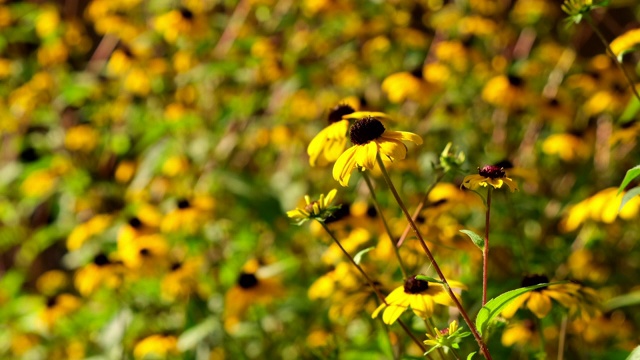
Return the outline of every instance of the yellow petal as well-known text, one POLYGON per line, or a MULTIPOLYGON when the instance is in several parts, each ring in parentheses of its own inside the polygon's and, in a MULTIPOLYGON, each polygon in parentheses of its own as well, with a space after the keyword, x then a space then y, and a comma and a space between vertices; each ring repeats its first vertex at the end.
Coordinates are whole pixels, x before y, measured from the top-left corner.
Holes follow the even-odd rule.
POLYGON ((532 291, 531 296, 526 306, 539 318, 544 318, 548 314, 551 309, 552 305, 550 298, 546 296, 540 292, 536 291, 532 291))
POLYGON ((392 161, 396 159, 402 160, 406 157, 407 147, 400 141, 382 136, 381 138, 376 141, 379 145, 381 154, 385 155, 388 159, 392 161))
POLYGON ((327 131, 327 127, 318 133, 311 141, 307 149, 307 153, 309 156, 309 160, 310 166, 315 166, 318 158, 320 154, 324 153, 324 146, 328 140, 326 135, 327 131))
POLYGON ((327 208, 331 203, 335 197, 335 196, 337 193, 337 189, 332 189, 327 195, 324 202, 324 207, 327 208))
POLYGON ((530 296, 530 292, 523 294, 518 297, 505 307, 501 314, 502 314, 503 317, 507 318, 511 318, 522 305, 528 300, 530 296))
POLYGON ((357 146, 353 146, 346 150, 336 161, 333 168, 333 175, 334 179, 338 181, 342 186, 348 186, 349 178, 350 180, 351 173, 356 165, 356 160, 355 158, 357 146))
POLYGON ((398 140, 402 140, 411 141, 420 146, 423 142, 422 138, 418 135, 414 133, 401 131, 385 131, 382 136, 384 137, 393 139, 398 140))
POLYGON ((410 305, 416 315, 424 319, 433 315, 435 303, 432 297, 428 295, 421 295, 417 295, 411 296, 411 301, 410 305))
POLYGON ((386 308, 387 305, 383 303, 373 312, 371 317, 374 318, 376 318, 381 310, 385 308, 386 308))
POLYGON ((390 325, 394 323, 399 317, 407 308, 407 306, 405 305, 389 305, 385 310, 383 314, 383 322, 386 324, 390 325))

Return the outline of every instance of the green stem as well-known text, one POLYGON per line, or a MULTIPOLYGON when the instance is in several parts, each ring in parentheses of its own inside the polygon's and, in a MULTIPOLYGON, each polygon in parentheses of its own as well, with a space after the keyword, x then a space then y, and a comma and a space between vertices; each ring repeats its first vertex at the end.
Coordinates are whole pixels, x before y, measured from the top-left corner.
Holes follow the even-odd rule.
POLYGON ((377 162, 382 172, 384 178, 389 188, 412 228, 418 238, 423 249, 442 282, 443 285, 449 295, 455 304, 464 320, 466 322, 479 346, 480 350, 487 360, 492 360, 491 356, 487 347, 472 321, 456 296, 428 247, 425 241, 408 211, 391 180, 384 164, 378 153, 377 158, 377 162))
POLYGON ((563 360, 564 356, 564 352, 566 336, 567 326, 567 314, 565 313, 562 318, 561 325, 559 340, 558 347, 558 354, 557 359, 559 360, 563 360))
MULTIPOLYGON (((351 263, 360 273, 365 279, 376 295, 385 305, 388 305, 384 296, 380 292, 377 288, 374 283, 371 279, 362 268, 358 265, 350 254, 344 248, 340 242, 326 225, 322 222, 318 221, 322 226, 325 231, 329 234, 332 239, 338 246, 351 263)), ((424 353, 426 350, 423 343, 418 339, 415 336, 410 330, 406 324, 398 319, 398 322, 403 329, 410 337, 420 348, 424 353)))
POLYGON ((539 318, 534 314, 534 318, 536 319, 536 326, 537 326, 540 339, 540 350, 541 354, 546 354, 546 351, 544 332, 541 319, 539 318))
POLYGON ((487 299, 488 268, 489 244, 490 215, 490 213, 492 190, 493 187, 489 186, 488 189, 486 205, 485 230, 485 241, 483 249, 483 273, 482 302, 482 306, 486 305, 487 299))
POLYGON ((369 176, 366 172, 362 172, 363 177, 369 189, 376 210, 382 220, 383 225, 391 243, 392 247, 394 251, 404 278, 405 280, 408 276, 405 266, 401 258, 398 247, 400 245, 397 245, 384 215, 381 207, 377 199, 373 185, 369 176))
POLYGON ((592 18, 589 14, 585 14, 584 17, 587 21, 587 22, 606 48, 607 52, 613 60, 616 65, 621 70, 629 84, 633 93, 640 102, 640 96, 630 75, 622 65, 610 47, 609 43, 604 36, 596 26, 593 22, 592 18))
MULTIPOLYGON (((425 205, 428 201, 428 197, 430 193, 440 181, 441 181, 445 174, 444 172, 440 172, 437 176, 434 182, 430 184, 425 193, 421 201, 418 205, 412 216, 412 218, 415 222, 425 205)), ((398 249, 402 245, 408 235, 408 234, 411 229, 411 225, 407 224, 397 244, 398 249)))

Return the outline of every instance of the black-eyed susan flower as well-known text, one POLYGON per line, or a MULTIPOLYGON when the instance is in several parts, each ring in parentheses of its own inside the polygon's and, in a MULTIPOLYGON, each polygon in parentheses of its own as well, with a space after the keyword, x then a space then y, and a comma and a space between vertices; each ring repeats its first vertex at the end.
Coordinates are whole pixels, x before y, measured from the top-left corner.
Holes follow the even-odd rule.
POLYGON ((373 170, 376 165, 376 159, 380 155, 383 160, 393 161, 397 159, 403 159, 406 157, 407 147, 402 141, 412 141, 418 145, 422 144, 422 138, 418 135, 410 132, 386 130, 383 124, 376 118, 369 116, 355 122, 351 127, 350 132, 350 138, 353 146, 345 151, 337 160, 333 169, 333 176, 335 180, 339 181, 342 186, 347 186, 352 172, 355 168, 373 170))
POLYGON ((312 201, 308 195, 304 197, 306 204, 303 208, 297 208, 287 212, 287 216, 295 221, 299 225, 309 220, 314 219, 324 222, 327 219, 340 207, 338 206, 330 206, 338 190, 334 189, 325 195, 322 193, 317 201, 312 201))
POLYGON ((492 105, 509 109, 515 109, 523 107, 529 100, 526 93, 524 81, 521 77, 513 75, 500 75, 488 81, 483 90, 481 95, 483 100, 492 105))
MULTIPOLYGON (((519 296, 503 309, 502 314, 505 318, 511 318, 519 308, 526 306, 536 317, 543 318, 547 316, 551 310, 553 305, 553 300, 569 311, 571 315, 581 315, 585 317, 589 317, 596 312, 596 308, 597 296, 593 290, 576 283, 570 282, 550 285, 527 292, 519 296)), ((526 287, 549 282, 549 278, 544 275, 532 275, 525 276, 521 283, 522 287, 526 287)))
POLYGON ((486 187, 490 185, 494 188, 501 188, 503 184, 506 184, 512 192, 518 190, 517 186, 513 180, 507 176, 503 167, 491 165, 487 165, 481 168, 478 168, 479 174, 468 175, 463 180, 462 186, 473 190, 478 188, 479 186, 486 187))
POLYGON ((166 274, 162 280, 161 287, 162 296, 170 300, 188 297, 198 289, 198 277, 202 264, 202 257, 195 257, 182 261, 176 261, 171 264, 169 273, 166 274))
POLYGON ((40 315, 40 318, 47 327, 52 327, 59 321, 78 309, 81 305, 80 299, 77 297, 66 293, 65 293, 50 297, 47 300, 46 305, 40 315))
POLYGON ((180 232, 192 234, 200 230, 203 226, 208 217, 208 214, 214 209, 214 202, 213 198, 206 196, 197 196, 191 200, 184 198, 177 200, 175 209, 166 214, 161 223, 160 228, 163 233, 180 232))
MULTIPOLYGON (((515 346, 523 348, 529 348, 534 349, 539 347, 540 343, 540 330, 535 322, 529 319, 519 322, 513 322, 509 324, 502 334, 501 341, 503 345, 508 347, 515 346)), ((547 327, 542 330, 545 340, 549 341, 557 337, 557 330, 553 327, 547 327)))
POLYGON ((177 342, 177 338, 172 335, 154 334, 156 335, 151 335, 139 341, 135 346, 133 352, 135 359, 159 359, 165 358, 170 355, 174 355, 178 354, 177 342))
POLYGON ((163 236, 159 234, 151 234, 149 235, 142 235, 138 237, 130 239, 124 239, 118 242, 118 253, 122 261, 127 268, 146 272, 155 270, 166 261, 165 257, 169 250, 169 245, 163 236))
POLYGON ((254 260, 248 262, 243 268, 238 277, 235 285, 228 290, 225 295, 224 326, 227 331, 233 332, 235 325, 239 323, 249 308, 254 304, 268 304, 276 298, 282 296, 284 289, 279 279, 273 276, 269 277, 260 275, 259 263, 254 260))
MULTIPOLYGON (((385 299, 385 303, 381 304, 372 314, 372 318, 376 318, 383 309, 383 322, 387 324, 393 324, 406 309, 411 308, 416 315, 424 319, 432 316, 435 311, 436 304, 452 307, 456 306, 442 284, 435 283, 417 279, 414 275, 405 281, 404 285, 397 288, 390 293, 385 299)), ((449 285, 453 288, 465 289, 464 285, 455 281, 449 281, 449 285)))
POLYGON ((93 261, 77 271, 74 278, 74 284, 79 293, 84 296, 89 296, 102 286, 113 289, 120 285, 121 282, 122 268, 121 264, 112 262, 105 254, 101 253, 94 257, 93 261))
POLYGON ((322 165, 336 161, 343 152, 346 146, 347 138, 347 133, 349 128, 350 120, 357 119, 367 116, 379 118, 387 118, 386 114, 378 112, 360 112, 350 105, 346 104, 340 104, 330 110, 328 117, 329 125, 318 133, 312 140, 307 149, 310 166, 322 165))

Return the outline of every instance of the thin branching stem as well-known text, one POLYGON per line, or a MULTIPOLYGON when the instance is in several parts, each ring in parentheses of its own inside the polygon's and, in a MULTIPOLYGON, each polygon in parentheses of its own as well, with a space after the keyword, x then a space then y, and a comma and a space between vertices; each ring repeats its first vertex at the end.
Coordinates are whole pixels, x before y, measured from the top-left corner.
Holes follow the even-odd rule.
POLYGON ((377 212, 382 220, 383 225, 388 236, 397 259, 404 278, 406 279, 408 276, 405 266, 400 255, 398 247, 395 241, 387 221, 383 213, 380 205, 375 194, 375 190, 369 176, 366 172, 362 172, 363 177, 369 189, 373 202, 375 208, 377 212))
POLYGON ((384 164, 378 153, 377 162, 382 172, 384 178, 389 188, 420 242, 421 246, 432 264, 448 294, 454 302, 465 322, 466 322, 478 344, 481 352, 488 360, 492 359, 488 349, 482 338, 476 328, 475 325, 461 304, 456 295, 451 288, 447 280, 428 247, 422 235, 418 229, 391 180, 384 164))
MULTIPOLYGON (((341 250, 351 263, 360 273, 365 279, 376 295, 385 305, 388 305, 384 296, 380 292, 377 288, 372 280, 361 267, 357 264, 353 258, 346 250, 325 223, 319 221, 325 231, 329 234, 332 239, 341 250)), ((419 346, 422 351, 427 351, 424 345, 419 339, 418 340, 405 323, 398 319, 398 322, 403 329, 412 340, 419 346)))
POLYGON ((490 215, 492 192, 492 187, 489 186, 488 189, 486 205, 485 228, 485 235, 483 251, 483 273, 482 302, 482 306, 486 305, 487 299, 488 270, 489 244, 490 220, 490 215))
POLYGON ((637 90, 633 80, 632 80, 630 75, 618 59, 614 52, 612 50, 607 40, 594 23, 593 20, 589 14, 585 14, 584 17, 591 28, 601 41, 606 48, 607 52, 617 66, 622 72, 624 76, 628 82, 635 97, 640 101, 640 95, 637 90))

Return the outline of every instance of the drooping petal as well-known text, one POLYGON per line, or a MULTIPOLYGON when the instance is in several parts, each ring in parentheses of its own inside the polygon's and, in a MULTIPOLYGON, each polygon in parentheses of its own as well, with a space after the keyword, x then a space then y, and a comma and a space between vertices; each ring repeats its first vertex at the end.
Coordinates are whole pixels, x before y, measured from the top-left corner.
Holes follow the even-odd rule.
POLYGON ((389 325, 394 323, 399 317, 407 308, 407 305, 389 305, 385 310, 383 314, 383 321, 384 323, 389 325))
POLYGON ((369 170, 373 170, 375 166, 378 152, 378 147, 375 141, 371 141, 363 146, 358 164, 359 165, 369 170))
POLYGON ((396 159, 401 160, 405 158, 407 150, 406 145, 400 141, 391 138, 387 139, 384 136, 379 139, 375 140, 380 148, 380 153, 386 156, 389 160, 393 161, 396 159))
POLYGON ((508 186, 511 192, 514 192, 518 190, 517 184, 510 178, 509 179, 508 177, 503 179, 504 183, 508 186))
MULTIPOLYGON (((449 295, 445 290, 442 290, 432 295, 434 301, 439 304, 452 307, 456 306, 455 303, 449 295)), ((456 298, 460 300, 459 294, 455 294, 456 298)))
POLYGON ((356 164, 355 156, 357 148, 356 146, 352 146, 352 147, 346 150, 336 161, 333 168, 333 175, 334 179, 338 181, 342 186, 347 186, 352 172, 356 164))
POLYGON ((418 135, 414 133, 402 131, 394 131, 388 130, 383 133, 382 137, 390 138, 390 139, 410 141, 413 142, 418 145, 421 145, 423 142, 422 138, 418 135))
POLYGON ((435 304, 433 298, 428 295, 424 295, 419 294, 411 296, 411 301, 410 305, 416 315, 422 318, 426 318, 432 316, 434 311, 435 304))
POLYGON ((541 293, 542 292, 532 291, 531 296, 526 306, 539 318, 544 318, 548 314, 551 309, 552 305, 550 298, 541 293))
POLYGON ((383 303, 384 304, 382 304, 376 308, 372 314, 371 318, 376 318, 380 312, 381 310, 385 309, 387 305, 383 303))
POLYGON ((510 318, 514 316, 517 310, 529 299, 530 295, 530 293, 526 293, 521 295, 515 299, 505 307, 501 314, 502 316, 506 318, 510 318))
POLYGON ((308 146, 307 151, 308 156, 309 154, 309 161, 311 167, 315 166, 318 158, 324 151, 324 147, 327 141, 327 136, 328 128, 325 128, 318 133, 311 141, 308 146))
MULTIPOLYGON (((478 174, 473 174, 465 177, 463 180, 462 186, 466 187, 472 190, 474 190, 478 188, 487 178, 478 174)), ((482 186, 486 186, 486 182, 485 184, 482 186)))
POLYGON ((337 193, 337 189, 332 189, 326 196, 323 204, 326 209, 331 203, 335 197, 335 196, 337 193))
POLYGON ((407 295, 404 291, 404 286, 400 286, 395 289, 387 296, 385 300, 388 304, 392 304, 397 302, 401 302, 402 300, 403 299, 407 297, 407 295))

